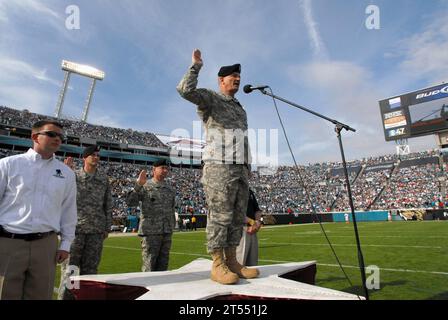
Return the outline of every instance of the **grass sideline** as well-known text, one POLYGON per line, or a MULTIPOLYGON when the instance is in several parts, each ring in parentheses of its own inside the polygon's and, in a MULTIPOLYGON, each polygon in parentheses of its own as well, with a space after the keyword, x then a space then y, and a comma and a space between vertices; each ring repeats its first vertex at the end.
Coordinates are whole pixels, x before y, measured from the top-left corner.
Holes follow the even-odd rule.
MULTIPOLYGON (((380 267, 380 290, 369 290, 371 300, 448 300, 448 221, 418 221, 416 222, 376 222, 358 223, 361 244, 366 267, 373 265, 380 267)), ((333 255, 318 224, 264 226, 259 233, 259 264, 264 265, 278 263, 308 261, 313 260, 317 261, 317 274, 316 285, 324 287, 362 295, 361 284, 353 225, 342 223, 327 223, 323 226, 353 286, 346 280, 333 255)), ((105 241, 101 263, 99 269, 100 274, 140 272, 141 262, 140 238, 132 236, 111 236, 105 241)), ((205 248, 206 240, 204 229, 193 232, 174 232, 170 258, 169 269, 176 269, 200 257, 210 258, 205 248)), ((59 269, 56 279, 56 287, 59 283, 59 269)))

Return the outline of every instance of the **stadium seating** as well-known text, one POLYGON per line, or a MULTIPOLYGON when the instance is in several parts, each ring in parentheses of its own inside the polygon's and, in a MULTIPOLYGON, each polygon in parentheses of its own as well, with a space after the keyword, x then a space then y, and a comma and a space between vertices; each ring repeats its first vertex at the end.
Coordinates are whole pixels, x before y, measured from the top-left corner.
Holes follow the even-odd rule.
MULTIPOLYGON (((442 199, 440 182, 438 178, 443 173, 444 157, 440 155, 438 150, 414 153, 406 156, 387 155, 356 160, 348 162, 355 210, 411 208, 440 208, 440 202, 444 207, 446 199, 442 199)), ((299 170, 289 166, 280 166, 274 174, 264 175, 259 172, 254 172, 250 180, 250 185, 256 193, 260 206, 266 214, 297 214, 312 212, 302 181, 304 181, 316 212, 345 211, 350 209, 346 193, 345 178, 342 174, 340 162, 326 162, 300 166, 299 170)), ((176 209, 179 214, 192 214, 199 215, 208 213, 203 189, 200 182, 201 172, 200 168, 172 167, 168 181, 176 190, 176 209)), ((65 130, 68 134, 85 136, 104 141, 119 142, 151 147, 159 147, 166 146, 152 133, 106 127, 73 120, 62 119, 65 130)), ((144 169, 151 170, 147 166, 129 163, 118 163, 101 161, 101 169, 110 177, 114 200, 114 217, 121 225, 128 215, 138 213, 138 208, 128 208, 124 199, 133 186, 140 170, 144 169)), ((33 113, 0 106, 0 124, 20 126, 29 129, 35 121, 50 117, 33 113)), ((1 147, 0 158, 20 152, 1 147)), ((75 159, 76 166, 81 168, 81 160, 75 159)))

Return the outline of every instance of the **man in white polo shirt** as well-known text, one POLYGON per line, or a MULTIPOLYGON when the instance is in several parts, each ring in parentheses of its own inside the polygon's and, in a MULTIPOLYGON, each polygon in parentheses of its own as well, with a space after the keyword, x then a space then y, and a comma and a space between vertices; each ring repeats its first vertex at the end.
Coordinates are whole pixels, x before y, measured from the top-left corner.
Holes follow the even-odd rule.
POLYGON ((52 299, 54 284, 56 263, 60 263, 68 257, 71 243, 74 238, 77 220, 76 197, 76 182, 74 172, 67 166, 55 158, 54 154, 59 148, 64 138, 61 124, 55 121, 43 121, 36 122, 33 126, 31 136, 33 143, 33 148, 29 149, 27 153, 0 159, 0 297, 5 300, 20 299, 52 299), (57 232, 62 240, 58 246, 57 232))

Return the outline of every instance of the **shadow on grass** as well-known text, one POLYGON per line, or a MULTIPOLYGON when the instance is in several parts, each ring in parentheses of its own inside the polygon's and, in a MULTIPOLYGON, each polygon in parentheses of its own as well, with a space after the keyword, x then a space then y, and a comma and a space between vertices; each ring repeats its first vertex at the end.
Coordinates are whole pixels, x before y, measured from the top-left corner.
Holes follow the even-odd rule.
POLYGON ((344 282, 348 283, 345 277, 344 276, 334 277, 328 277, 322 276, 322 277, 318 279, 318 283, 322 283, 321 284, 326 282, 330 282, 330 283, 334 281, 346 281, 344 282))
MULTIPOLYGON (((339 285, 336 286, 340 288, 337 288, 333 285, 329 285, 331 284, 344 282, 346 284, 350 284, 344 276, 336 276, 338 277, 332 276, 334 277, 326 277, 319 279, 316 283, 317 286, 319 286, 327 288, 332 288, 336 290, 356 295, 360 295, 363 296, 363 288, 360 286, 354 286, 342 289, 341 289, 339 285)), ((343 285, 342 283, 341 286, 343 285)))
MULTIPOLYGON (((376 290, 369 290, 369 297, 373 292, 377 292, 387 287, 388 286, 402 286, 409 282, 408 281, 400 280, 396 280, 398 281, 385 282, 381 282, 380 287, 380 289, 376 290)), ((355 294, 359 295, 364 296, 364 291, 363 287, 359 285, 354 286, 342 289, 342 291, 349 293, 355 294)))
POLYGON ((438 294, 428 298, 427 300, 448 300, 448 291, 444 291, 446 292, 442 292, 438 294))
POLYGON ((343 276, 339 277, 331 277, 319 279, 316 283, 317 286, 319 286, 336 290, 356 295, 364 296, 363 292, 363 288, 360 286, 353 286, 345 288, 341 288, 338 284, 337 286, 331 285, 333 283, 337 283, 344 282, 345 284, 349 284, 348 283, 347 279, 343 276))

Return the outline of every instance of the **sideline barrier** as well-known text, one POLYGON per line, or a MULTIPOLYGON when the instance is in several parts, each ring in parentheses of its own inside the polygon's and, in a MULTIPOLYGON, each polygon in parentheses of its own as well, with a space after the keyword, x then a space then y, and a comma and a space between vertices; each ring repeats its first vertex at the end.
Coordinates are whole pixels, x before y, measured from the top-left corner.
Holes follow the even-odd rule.
MULTIPOLYGON (((372 221, 388 221, 388 211, 368 211, 366 212, 355 212, 355 215, 357 222, 372 221)), ((346 220, 346 216, 344 215, 348 214, 349 221, 352 222, 352 216, 351 212, 340 212, 336 213, 332 213, 334 222, 345 222, 346 220)))
MULTIPOLYGON (((405 221, 398 213, 408 211, 414 211, 410 209, 403 210, 395 209, 393 210, 359 211, 355 212, 357 222, 391 221, 405 221)), ((283 213, 279 214, 271 214, 275 219, 275 225, 299 224, 318 223, 318 220, 314 214, 302 213, 294 213, 290 214, 283 213)), ((349 222, 352 222, 351 212, 320 212, 318 214, 322 222, 346 222, 346 215, 348 215, 349 222)), ((448 220, 448 210, 439 210, 423 209, 422 219, 427 220, 448 220)), ((207 220, 207 215, 194 215, 197 219, 197 228, 205 228, 207 220)), ((191 215, 179 214, 179 218, 191 218, 191 215)))

